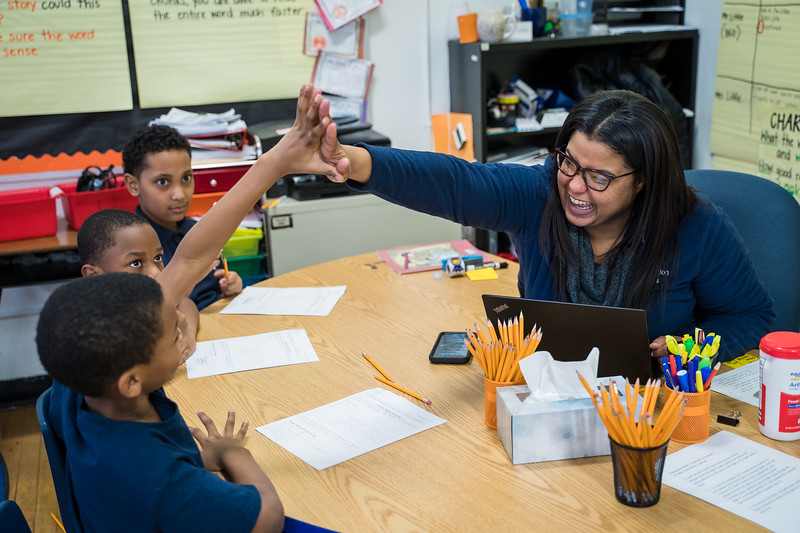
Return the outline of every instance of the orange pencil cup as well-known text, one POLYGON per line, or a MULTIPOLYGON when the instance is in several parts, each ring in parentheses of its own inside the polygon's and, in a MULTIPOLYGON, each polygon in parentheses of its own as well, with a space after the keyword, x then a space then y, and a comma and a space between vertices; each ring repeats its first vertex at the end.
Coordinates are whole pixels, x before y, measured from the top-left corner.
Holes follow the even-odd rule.
MULTIPOLYGON (((687 402, 681 419, 678 423, 671 436, 671 440, 683 443, 696 443, 704 441, 709 438, 710 416, 710 389, 703 392, 697 393, 682 392, 687 402)), ((674 394, 673 390, 667 387, 666 394, 674 394)))
POLYGON ((504 382, 492 380, 484 376, 485 408, 485 421, 486 425, 494 429, 497 429, 497 402, 496 389, 500 387, 521 385, 525 384, 524 378, 513 382, 504 382))

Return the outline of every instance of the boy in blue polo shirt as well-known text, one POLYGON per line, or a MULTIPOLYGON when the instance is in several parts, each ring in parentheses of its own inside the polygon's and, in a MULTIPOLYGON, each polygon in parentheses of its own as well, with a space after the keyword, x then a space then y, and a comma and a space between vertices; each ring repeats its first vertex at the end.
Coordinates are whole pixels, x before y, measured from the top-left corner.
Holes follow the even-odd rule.
MULTIPOLYGON (((124 180, 129 193, 138 198, 139 204, 136 208, 136 214, 147 220, 155 230, 163 247, 163 265, 169 264, 180 242, 196 222, 186 216, 194 191, 194 182, 191 164, 191 148, 187 140, 174 128, 164 125, 152 125, 136 129, 123 149, 124 180)), ((212 269, 193 289, 190 295, 199 311, 223 297, 234 296, 242 291, 242 278, 234 271, 230 271, 227 277, 222 269, 212 269)))
MULTIPOLYGON (((326 173, 331 167, 317 156, 321 133, 329 124, 326 102, 309 86, 302 86, 294 127, 225 194, 182 240, 169 264, 155 277, 117 272, 80 278, 55 290, 41 313, 37 330, 37 346, 42 364, 54 380, 48 419, 54 432, 65 444, 68 488, 77 505, 83 531, 279 531, 283 525, 284 511, 272 484, 242 444, 248 425, 245 421, 236 433, 234 415, 230 411, 221 435, 206 414, 197 413, 206 430, 188 430, 175 404, 164 395, 162 386, 172 378, 182 358, 183 342, 176 305, 209 269, 220 250, 250 208, 275 181, 290 172, 326 173), (232 484, 205 470, 226 470, 232 484), (192 441, 192 436, 202 445, 201 453, 192 441)), ((136 239, 122 243, 116 234, 121 260, 140 247, 136 239)), ((141 261, 134 252, 132 262, 141 261)))

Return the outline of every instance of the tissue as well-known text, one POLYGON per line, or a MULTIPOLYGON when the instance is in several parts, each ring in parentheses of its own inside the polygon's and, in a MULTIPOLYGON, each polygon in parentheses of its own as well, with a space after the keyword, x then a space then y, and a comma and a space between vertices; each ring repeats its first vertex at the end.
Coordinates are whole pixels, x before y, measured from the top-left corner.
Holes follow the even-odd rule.
POLYGON ((519 361, 519 366, 531 393, 523 402, 530 403, 545 401, 555 401, 582 398, 587 398, 587 392, 576 376, 576 371, 580 373, 586 380, 590 387, 596 388, 596 381, 599 357, 599 349, 595 346, 584 361, 556 361, 548 351, 539 351, 519 361))

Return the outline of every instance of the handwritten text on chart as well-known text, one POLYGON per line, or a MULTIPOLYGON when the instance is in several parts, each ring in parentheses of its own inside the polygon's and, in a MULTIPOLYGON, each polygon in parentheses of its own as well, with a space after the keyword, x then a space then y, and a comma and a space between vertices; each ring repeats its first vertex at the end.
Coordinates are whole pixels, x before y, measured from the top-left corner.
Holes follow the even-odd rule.
POLYGON ((118 0, 0 0, 0 77, 4 90, 4 98, 0 107, 0 117, 32 115, 126 110, 132 108, 132 96, 122 3, 118 0), (87 90, 87 74, 101 73, 104 91, 87 90))
POLYGON ((297 17, 303 15, 307 10, 306 6, 288 5, 289 4, 296 4, 296 0, 177 0, 170 6, 163 6, 156 2, 153 11, 153 19, 160 21, 199 21, 204 20, 245 19, 275 17, 297 17))
POLYGON ((95 39, 95 28, 75 28, 75 31, 61 31, 48 28, 34 31, 30 29, 18 29, 22 27, 29 27, 27 17, 40 13, 44 16, 55 16, 59 11, 76 9, 90 12, 101 7, 100 0, 39 0, 35 1, 7 0, 6 7, 10 15, 0 14, 0 30, 9 29, 6 33, 0 33, 0 43, 3 47, 3 58, 39 57, 46 51, 42 47, 43 43, 65 43, 71 41, 89 41, 95 39))
POLYGON ((792 110, 781 108, 762 106, 760 144, 758 163, 758 173, 762 176, 776 182, 785 188, 800 200, 800 110, 792 110))

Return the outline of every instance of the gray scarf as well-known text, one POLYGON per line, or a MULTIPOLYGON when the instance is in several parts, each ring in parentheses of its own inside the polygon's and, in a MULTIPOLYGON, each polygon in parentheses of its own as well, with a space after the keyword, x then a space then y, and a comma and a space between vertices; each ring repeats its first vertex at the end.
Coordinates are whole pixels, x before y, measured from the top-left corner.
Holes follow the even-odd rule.
POLYGON ((593 250, 589 238, 583 229, 569 223, 569 234, 573 248, 577 252, 578 265, 568 265, 567 276, 567 293, 570 301, 574 303, 620 307, 622 303, 624 285, 630 265, 630 260, 622 260, 620 267, 609 276, 609 263, 614 263, 613 259, 607 260, 600 264, 595 263, 593 250))

